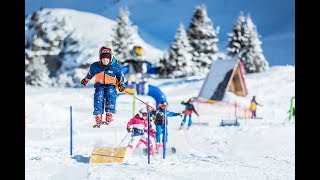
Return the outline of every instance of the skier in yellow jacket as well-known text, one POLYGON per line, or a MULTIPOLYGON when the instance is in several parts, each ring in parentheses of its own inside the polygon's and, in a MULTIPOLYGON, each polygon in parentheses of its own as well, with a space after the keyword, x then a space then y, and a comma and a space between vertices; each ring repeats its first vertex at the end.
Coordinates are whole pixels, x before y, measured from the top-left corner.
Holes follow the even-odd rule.
POLYGON ((260 104, 256 101, 255 97, 256 99, 256 96, 253 96, 253 97, 250 104, 251 118, 254 119, 256 118, 256 109, 257 105, 262 106, 264 106, 260 104))

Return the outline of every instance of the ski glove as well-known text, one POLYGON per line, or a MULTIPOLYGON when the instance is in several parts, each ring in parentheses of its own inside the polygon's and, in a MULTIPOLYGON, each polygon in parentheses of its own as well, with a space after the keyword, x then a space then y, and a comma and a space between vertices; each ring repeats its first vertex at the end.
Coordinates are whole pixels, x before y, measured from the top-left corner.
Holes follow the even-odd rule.
POLYGON ((82 87, 86 86, 86 85, 89 81, 89 79, 87 78, 85 78, 81 80, 81 83, 82 87))
POLYGON ((127 132, 129 133, 133 131, 132 130, 131 128, 127 128, 127 132))
POLYGON ((122 92, 126 89, 123 82, 119 82, 118 85, 118 89, 121 93, 122 92))
POLYGON ((182 113, 178 113, 178 116, 182 117, 183 114, 182 113))

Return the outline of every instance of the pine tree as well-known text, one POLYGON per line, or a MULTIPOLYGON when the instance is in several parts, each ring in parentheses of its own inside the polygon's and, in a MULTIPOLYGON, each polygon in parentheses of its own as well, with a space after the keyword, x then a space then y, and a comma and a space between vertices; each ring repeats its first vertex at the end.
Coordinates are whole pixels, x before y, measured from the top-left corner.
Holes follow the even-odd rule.
POLYGON ((244 63, 244 68, 247 73, 253 73, 265 71, 269 68, 269 65, 263 54, 263 52, 261 46, 259 46, 263 43, 259 40, 258 32, 256 27, 249 16, 247 16, 245 22, 244 27, 244 36, 248 41, 244 44, 248 44, 241 51, 238 56, 244 63))
POLYGON ((189 42, 184 26, 180 23, 179 27, 175 36, 175 38, 169 50, 168 61, 171 67, 174 67, 174 70, 173 75, 176 77, 180 77, 194 75, 195 71, 194 64, 192 60, 192 53, 191 55, 192 48, 189 42))
POLYGON ((233 32, 228 34, 229 38, 229 42, 227 46, 227 55, 231 57, 233 57, 236 55, 238 55, 242 48, 248 45, 247 42, 247 38, 243 36, 244 32, 243 28, 245 21, 245 17, 242 12, 241 12, 240 16, 237 19, 233 27, 233 32))
POLYGON ((160 58, 158 63, 156 64, 157 68, 157 75, 158 73, 159 77, 164 78, 172 78, 174 77, 173 73, 175 69, 175 66, 174 66, 169 62, 168 55, 169 54, 165 53, 162 58, 160 58))
POLYGON ((53 83, 57 74, 63 63, 61 60, 61 56, 63 56, 63 52, 65 40, 70 34, 73 29, 73 27, 63 19, 59 19, 55 17, 50 16, 46 9, 40 10, 26 17, 25 24, 26 33, 25 44, 25 79, 26 83, 30 85, 41 86, 47 86, 53 83), (48 16, 44 19, 43 16, 48 16))
POLYGON ((212 61, 217 60, 218 47, 217 42, 218 44, 218 38, 217 36, 219 32, 219 26, 215 29, 213 28, 213 24, 207 14, 205 6, 201 5, 202 6, 197 6, 187 31, 188 38, 190 43, 193 48, 192 56, 193 55, 192 61, 196 63, 197 69, 198 74, 204 74, 208 72, 212 61))
POLYGON ((33 58, 30 63, 26 66, 25 73, 25 80, 26 84, 34 86, 43 87, 49 87, 53 85, 53 81, 50 79, 49 75, 49 71, 46 64, 44 59, 40 57, 36 57, 38 58, 33 58))
POLYGON ((119 14, 116 20, 117 21, 117 25, 116 26, 113 30, 114 32, 113 39, 111 42, 115 52, 117 59, 119 63, 123 63, 130 55, 130 50, 132 49, 133 45, 133 36, 137 34, 137 27, 132 25, 130 18, 129 19, 130 14, 129 10, 125 9, 120 9, 119 14))

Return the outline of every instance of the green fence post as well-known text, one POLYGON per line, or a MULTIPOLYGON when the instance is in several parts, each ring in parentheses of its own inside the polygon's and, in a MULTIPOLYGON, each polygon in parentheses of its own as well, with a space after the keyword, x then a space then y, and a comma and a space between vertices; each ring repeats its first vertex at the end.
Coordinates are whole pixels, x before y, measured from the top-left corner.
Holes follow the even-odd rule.
POLYGON ((134 89, 133 105, 132 117, 133 116, 136 114, 136 98, 135 98, 137 95, 136 91, 134 89))
POLYGON ((293 116, 293 109, 295 108, 295 104, 294 100, 295 102, 295 97, 292 97, 291 100, 289 114, 289 122, 292 118, 293 116))

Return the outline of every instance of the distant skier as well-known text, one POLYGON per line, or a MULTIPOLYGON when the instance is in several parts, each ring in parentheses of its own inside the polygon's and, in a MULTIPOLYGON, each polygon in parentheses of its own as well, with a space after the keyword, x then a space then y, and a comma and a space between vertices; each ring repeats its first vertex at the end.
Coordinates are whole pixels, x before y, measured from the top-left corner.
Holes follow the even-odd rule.
POLYGON ((89 81, 95 76, 94 86, 95 90, 94 95, 94 108, 93 115, 95 116, 95 120, 96 124, 92 127, 96 128, 100 128, 101 123, 108 125, 113 119, 113 115, 111 115, 116 113, 116 102, 117 94, 116 87, 122 93, 125 89, 124 83, 123 81, 124 77, 120 70, 122 69, 118 64, 116 59, 111 48, 110 47, 102 46, 99 51, 99 55, 100 61, 95 62, 91 64, 88 72, 85 78, 81 82, 82 87, 86 86, 89 81), (103 111, 107 112, 106 113, 105 121, 102 120, 103 111))
POLYGON ((137 89, 137 94, 144 94, 145 90, 147 86, 147 74, 155 74, 156 72, 156 67, 151 65, 152 64, 147 61, 143 60, 143 49, 141 46, 135 45, 130 52, 131 57, 124 61, 123 64, 123 68, 126 69, 127 77, 126 75, 127 82, 126 82, 128 87, 130 88, 137 89))
POLYGON ((191 127, 192 123, 192 115, 193 111, 198 117, 199 115, 195 108, 193 104, 193 98, 191 98, 186 102, 182 101, 181 104, 184 105, 185 105, 185 110, 182 112, 184 113, 184 117, 180 125, 179 130, 181 130, 183 128, 187 118, 188 115, 189 117, 187 130, 188 129, 191 127))
POLYGON ((250 104, 251 118, 254 119, 256 118, 256 113, 257 105, 262 106, 264 106, 260 104, 256 101, 255 97, 256 99, 256 96, 253 96, 253 97, 250 104))
MULTIPOLYGON (((156 149, 158 150, 163 146, 164 140, 163 134, 165 117, 165 109, 168 105, 167 102, 162 102, 158 104, 158 109, 157 111, 153 111, 154 113, 154 122, 156 126, 156 149), (161 143, 159 142, 163 142, 161 143)), ((178 113, 169 111, 167 109, 167 114, 166 112, 167 117, 180 116, 182 117, 182 113, 178 113)), ((165 135, 166 143, 168 140, 168 127, 166 126, 165 133, 166 131, 166 137, 165 135)), ((168 125, 168 121, 165 124, 168 125)))
MULTIPOLYGON (((137 114, 132 118, 130 120, 127 124, 127 130, 128 132, 132 132, 131 137, 132 137, 127 147, 130 152, 133 152, 136 147, 139 146, 138 144, 140 141, 148 147, 148 123, 147 121, 148 113, 146 108, 141 108, 137 114)), ((153 145, 154 140, 152 136, 150 136, 150 154, 153 154, 154 152, 154 143, 153 145)))

